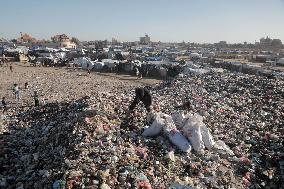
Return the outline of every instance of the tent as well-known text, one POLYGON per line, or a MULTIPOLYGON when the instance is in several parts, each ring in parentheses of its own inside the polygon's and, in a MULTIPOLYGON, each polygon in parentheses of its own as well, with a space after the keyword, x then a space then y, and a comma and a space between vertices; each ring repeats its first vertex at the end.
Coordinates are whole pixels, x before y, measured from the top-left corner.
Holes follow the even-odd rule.
POLYGON ((277 62, 277 64, 282 65, 284 65, 284 58, 280 58, 277 62))
POLYGON ((102 62, 95 62, 93 67, 95 70, 99 70, 103 69, 104 65, 104 63, 102 62))
POLYGON ((110 59, 103 59, 102 61, 106 67, 107 66, 109 68, 114 68, 117 63, 118 65, 118 61, 110 59))
POLYGON ((83 57, 79 58, 74 59, 74 64, 75 64, 83 68, 83 69, 87 69, 87 65, 89 64, 89 69, 92 69, 94 66, 94 64, 89 58, 83 57))

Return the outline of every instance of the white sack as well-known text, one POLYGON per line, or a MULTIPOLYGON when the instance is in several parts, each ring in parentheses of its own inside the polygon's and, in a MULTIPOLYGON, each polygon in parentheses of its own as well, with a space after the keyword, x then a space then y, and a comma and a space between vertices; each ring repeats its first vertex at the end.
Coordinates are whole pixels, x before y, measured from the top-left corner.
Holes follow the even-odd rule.
POLYGON ((178 128, 182 128, 184 124, 185 120, 185 115, 184 117, 183 113, 174 113, 172 116, 172 118, 175 124, 178 128))
POLYGON ((142 132, 142 136, 147 137, 152 137, 158 135, 161 131, 163 127, 164 123, 164 119, 160 117, 162 116, 158 115, 157 115, 154 121, 149 128, 145 129, 143 133, 142 132))
POLYGON ((202 122, 202 117, 196 114, 192 116, 189 116, 183 128, 183 132, 185 136, 189 139, 192 145, 193 149, 197 151, 197 152, 201 152, 205 148, 204 143, 202 139, 201 129, 200 122, 201 120, 202 122))
POLYGON ((168 136, 170 141, 175 145, 182 151, 188 153, 191 151, 191 146, 187 139, 178 131, 173 131, 171 132, 170 132, 168 136))
POLYGON ((163 114, 162 117, 164 118, 165 122, 164 126, 163 127, 163 132, 166 134, 164 135, 169 135, 169 134, 172 130, 176 130, 176 127, 174 122, 171 116, 166 114, 163 114))
POLYGON ((201 129, 202 139, 204 143, 206 148, 210 150, 214 145, 215 143, 213 137, 207 127, 203 124, 201 127, 201 129))

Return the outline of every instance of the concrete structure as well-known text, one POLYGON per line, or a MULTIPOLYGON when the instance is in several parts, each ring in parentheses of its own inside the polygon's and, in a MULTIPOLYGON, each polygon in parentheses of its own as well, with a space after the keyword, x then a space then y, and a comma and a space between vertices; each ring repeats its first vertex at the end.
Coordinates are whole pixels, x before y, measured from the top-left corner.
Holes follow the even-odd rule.
POLYGON ((284 66, 284 58, 280 58, 277 62, 278 65, 284 66))
POLYGON ((143 37, 140 37, 140 44, 147 45, 149 45, 151 42, 150 38, 147 34, 143 37))
POLYGON ((56 35, 52 37, 51 38, 52 41, 55 42, 59 42, 70 41, 70 38, 65 34, 59 34, 61 35, 56 35))
POLYGON ((71 40, 66 34, 62 34, 60 35, 56 35, 52 37, 51 38, 52 41, 56 44, 58 44, 58 47, 62 48, 71 49, 76 49, 77 47, 77 45, 73 42, 71 40))
POLYGON ((76 49, 77 47, 78 46, 74 43, 70 41, 63 41, 61 42, 60 43, 60 48, 72 49, 76 49))
POLYGON ((20 39, 19 37, 17 40, 19 43, 35 43, 37 40, 28 34, 27 33, 23 34, 21 33, 20 39))
POLYGON ((276 48, 280 48, 283 47, 282 41, 279 39, 272 39, 267 36, 266 38, 261 38, 259 44, 260 47, 267 48, 272 47, 276 48))

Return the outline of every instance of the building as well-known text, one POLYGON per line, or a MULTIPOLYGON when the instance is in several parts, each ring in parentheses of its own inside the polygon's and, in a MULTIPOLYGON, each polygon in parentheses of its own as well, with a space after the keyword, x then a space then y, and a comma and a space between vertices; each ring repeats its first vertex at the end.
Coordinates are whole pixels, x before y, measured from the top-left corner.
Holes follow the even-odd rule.
POLYGON ((117 39, 113 38, 112 39, 111 44, 114 45, 118 45, 119 43, 117 39))
POLYGON ((66 34, 62 34, 60 35, 56 35, 52 37, 51 38, 51 39, 54 43, 58 43, 60 48, 75 49, 77 48, 77 45, 73 42, 71 40, 66 34))
POLYGON ((271 45, 272 39, 267 36, 266 38, 261 38, 260 41, 260 46, 265 47, 269 47, 271 45))
POLYGON ((151 42, 150 38, 147 34, 143 37, 140 37, 140 44, 147 45, 149 45, 151 42))
POLYGON ((280 48, 283 47, 282 41, 279 39, 272 39, 267 36, 266 38, 261 38, 259 44, 260 47, 267 48, 272 47, 276 48, 280 48))
POLYGON ((223 48, 227 47, 227 42, 225 41, 220 41, 218 44, 219 47, 223 48))
POLYGON ((27 33, 23 34, 21 33, 20 39, 19 37, 17 40, 17 42, 22 43, 35 43, 37 40, 28 34, 27 33))
POLYGON ((78 46, 74 43, 70 41, 62 41, 64 42, 60 42, 60 47, 63 48, 72 49, 76 49, 77 47, 78 46))
POLYGON ((56 35, 52 37, 51 36, 51 40, 54 42, 57 42, 70 41, 70 39, 66 34, 62 34, 60 35, 56 35))

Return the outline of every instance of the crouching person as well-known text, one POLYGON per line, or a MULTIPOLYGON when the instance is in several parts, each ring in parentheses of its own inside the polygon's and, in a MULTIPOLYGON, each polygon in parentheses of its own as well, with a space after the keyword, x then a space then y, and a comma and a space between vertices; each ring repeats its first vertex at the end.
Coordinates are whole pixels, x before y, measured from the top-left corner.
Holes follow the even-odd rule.
POLYGON ((135 97, 133 101, 129 107, 130 112, 131 111, 135 110, 134 109, 140 101, 143 103, 148 113, 149 112, 151 111, 152 99, 150 92, 147 89, 143 88, 136 88, 135 91, 135 97))

